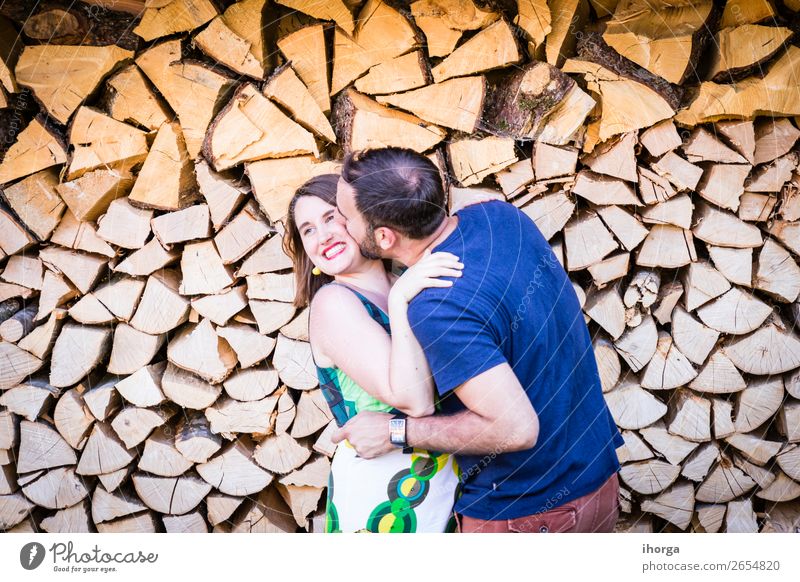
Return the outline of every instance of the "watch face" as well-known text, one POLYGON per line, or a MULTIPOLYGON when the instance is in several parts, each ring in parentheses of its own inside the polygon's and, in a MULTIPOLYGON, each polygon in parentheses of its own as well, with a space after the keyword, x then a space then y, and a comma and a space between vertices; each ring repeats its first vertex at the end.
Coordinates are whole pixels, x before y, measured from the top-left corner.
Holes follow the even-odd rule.
POLYGON ((390 419, 390 442, 394 445, 401 446, 405 446, 406 435, 405 432, 405 419, 390 419))

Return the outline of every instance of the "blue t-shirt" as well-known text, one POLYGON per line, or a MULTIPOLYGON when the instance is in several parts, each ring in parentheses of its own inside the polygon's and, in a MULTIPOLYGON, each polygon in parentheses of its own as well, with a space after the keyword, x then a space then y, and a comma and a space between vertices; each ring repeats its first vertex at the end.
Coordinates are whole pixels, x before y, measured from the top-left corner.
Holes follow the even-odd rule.
POLYGON ((533 448, 512 453, 458 456, 463 492, 456 504, 457 512, 479 519, 511 519, 545 511, 596 490, 620 467, 615 449, 624 443, 604 400, 591 340, 575 291, 547 241, 530 218, 509 203, 495 201, 467 206, 458 212, 459 226, 432 251, 447 251, 457 255, 465 266, 462 277, 454 279, 452 288, 427 288, 410 301, 408 319, 427 356, 440 396, 444 415, 465 409, 453 390, 477 375, 505 362, 511 366, 539 416, 539 439, 533 448))

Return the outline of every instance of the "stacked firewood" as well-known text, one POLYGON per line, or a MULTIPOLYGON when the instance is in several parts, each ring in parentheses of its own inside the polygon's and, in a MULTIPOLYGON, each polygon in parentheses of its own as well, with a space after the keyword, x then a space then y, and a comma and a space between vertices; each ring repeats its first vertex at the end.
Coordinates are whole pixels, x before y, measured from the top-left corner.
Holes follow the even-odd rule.
POLYGON ((238 0, 85 0, 81 3, 22 1, 0 6, 0 512, 0 530, 66 532, 171 531, 321 531, 330 463, 332 418, 319 388, 308 339, 308 309, 295 309, 291 262, 281 249, 283 223, 293 191, 312 176, 338 171, 343 153, 369 147, 402 146, 424 153, 440 168, 452 211, 486 192, 519 206, 538 226, 569 273, 590 327, 606 400, 624 437, 620 531, 797 531, 800 526, 800 374, 800 266, 800 49, 793 44, 800 19, 797 0, 669 0, 524 0, 477 3, 472 0, 238 0))

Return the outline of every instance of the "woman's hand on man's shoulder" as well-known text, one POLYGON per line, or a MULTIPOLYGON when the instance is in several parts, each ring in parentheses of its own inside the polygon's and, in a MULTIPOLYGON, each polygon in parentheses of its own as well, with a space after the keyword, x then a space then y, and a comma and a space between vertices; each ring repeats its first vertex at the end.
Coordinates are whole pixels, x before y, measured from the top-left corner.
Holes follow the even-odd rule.
POLYGON ((434 287, 444 288, 453 286, 454 282, 443 277, 457 278, 461 277, 464 266, 458 257, 448 252, 441 252, 431 253, 427 250, 424 256, 415 264, 407 269, 392 287, 389 296, 390 309, 405 309, 410 301, 424 289, 434 287))

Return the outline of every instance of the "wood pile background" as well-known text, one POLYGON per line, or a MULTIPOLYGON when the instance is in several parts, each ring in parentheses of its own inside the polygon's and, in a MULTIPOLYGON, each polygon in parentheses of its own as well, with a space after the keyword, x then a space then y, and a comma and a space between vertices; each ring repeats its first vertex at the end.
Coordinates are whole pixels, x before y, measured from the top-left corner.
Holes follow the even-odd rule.
POLYGON ((314 175, 338 170, 343 151, 391 145, 415 148, 438 163, 455 209, 480 189, 517 204, 538 224, 572 278, 590 325, 606 398, 627 443, 620 450, 623 512, 618 531, 800 531, 800 268, 800 65, 799 0, 517 0, 475 4, 472 0, 358 1, 91 0, 78 3, 19 0, 0 9, 0 531, 209 531, 222 532, 319 531, 331 454, 331 417, 318 386, 307 339, 307 312, 294 309, 291 263, 281 251, 282 219, 295 188, 314 175))

